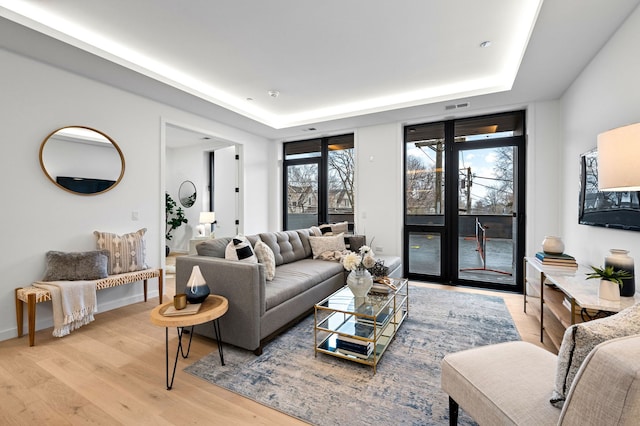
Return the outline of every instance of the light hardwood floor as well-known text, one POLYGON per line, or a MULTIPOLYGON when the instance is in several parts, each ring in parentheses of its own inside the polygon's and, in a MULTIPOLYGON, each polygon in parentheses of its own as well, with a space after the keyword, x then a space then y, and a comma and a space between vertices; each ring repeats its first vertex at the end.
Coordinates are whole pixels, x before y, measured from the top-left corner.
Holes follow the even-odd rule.
MULTIPOLYGON (((47 425, 86 424, 109 425, 117 424, 140 425, 232 424, 237 425, 299 425, 305 423, 207 383, 181 370, 216 349, 215 342, 198 336, 194 336, 190 358, 179 361, 173 389, 169 392, 165 388, 164 328, 151 325, 148 312, 158 303, 157 299, 151 299, 146 303, 142 302, 96 315, 96 321, 61 339, 52 337, 50 328, 36 332, 36 346, 29 348, 27 337, 0 342, 0 425, 47 425)), ((523 296, 511 294, 429 284, 415 284, 451 290, 491 294, 503 297, 523 340, 539 344, 539 322, 530 314, 523 314, 523 296)), ((167 274, 165 300, 170 300, 175 290, 174 275, 167 274)), ((175 351, 177 339, 173 331, 170 343, 170 351, 175 351)))

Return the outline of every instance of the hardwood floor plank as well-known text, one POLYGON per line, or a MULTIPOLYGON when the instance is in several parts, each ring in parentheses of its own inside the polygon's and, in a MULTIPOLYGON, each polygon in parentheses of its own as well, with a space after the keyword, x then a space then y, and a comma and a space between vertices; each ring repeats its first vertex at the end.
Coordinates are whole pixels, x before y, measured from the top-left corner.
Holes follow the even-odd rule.
MULTIPOLYGON (((301 425, 306 423, 206 382, 183 371, 185 367, 217 349, 215 340, 194 335, 189 359, 179 359, 173 390, 167 391, 165 387, 165 329, 149 323, 150 312, 157 303, 157 299, 149 299, 148 303, 141 302, 96 315, 96 321, 60 339, 51 336, 52 328, 36 332, 36 346, 30 348, 26 337, 0 342, 0 424, 15 425, 49 424, 56 425, 74 424, 175 425, 196 424, 219 425, 301 425)), ((482 293, 503 297, 523 340, 539 344, 539 324, 534 316, 523 312, 522 295, 432 284, 411 282, 412 284, 463 292, 482 293)), ((170 333, 170 356, 172 361, 177 345, 177 334, 174 328, 170 333)), ((167 290, 164 297, 173 293, 173 277, 166 276, 167 290)))

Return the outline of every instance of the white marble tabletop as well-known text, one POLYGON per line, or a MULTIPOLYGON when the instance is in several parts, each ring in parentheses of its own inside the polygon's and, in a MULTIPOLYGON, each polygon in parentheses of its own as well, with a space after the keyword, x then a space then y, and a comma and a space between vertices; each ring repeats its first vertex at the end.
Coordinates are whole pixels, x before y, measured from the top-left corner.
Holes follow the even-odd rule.
POLYGON ((533 257, 527 257, 527 262, 536 269, 544 273, 548 281, 552 283, 561 291, 570 298, 573 298, 578 306, 582 308, 612 312, 618 312, 636 303, 640 302, 640 293, 636 292, 634 297, 622 297, 616 302, 598 298, 599 279, 586 279, 591 269, 581 265, 577 268, 563 267, 555 267, 543 265, 533 257))

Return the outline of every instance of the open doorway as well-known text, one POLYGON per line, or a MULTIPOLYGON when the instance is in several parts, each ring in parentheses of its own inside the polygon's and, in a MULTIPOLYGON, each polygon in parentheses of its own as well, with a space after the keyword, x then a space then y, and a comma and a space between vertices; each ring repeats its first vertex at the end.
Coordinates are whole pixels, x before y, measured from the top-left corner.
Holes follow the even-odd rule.
POLYGON ((164 123, 165 145, 164 190, 175 204, 174 216, 179 210, 186 221, 170 232, 166 242, 170 252, 177 254, 187 254, 194 251, 196 243, 210 235, 206 227, 211 230, 211 236, 236 236, 240 219, 240 202, 239 198, 240 178, 240 145, 218 137, 205 131, 171 123, 164 123), (215 220, 213 224, 200 223, 202 212, 215 212, 215 220))

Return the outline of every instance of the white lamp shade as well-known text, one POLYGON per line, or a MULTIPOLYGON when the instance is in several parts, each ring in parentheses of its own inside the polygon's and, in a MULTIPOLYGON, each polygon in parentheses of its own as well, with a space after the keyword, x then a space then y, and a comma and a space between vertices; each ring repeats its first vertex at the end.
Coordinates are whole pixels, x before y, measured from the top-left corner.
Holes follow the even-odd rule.
POLYGON ((215 212, 201 212, 199 218, 199 223, 202 224, 210 224, 215 222, 215 212))
POLYGON ((191 288, 206 284, 206 282, 202 274, 198 265, 195 265, 192 270, 191 276, 190 277, 187 283, 187 287, 191 288))
POLYGON ((640 123, 618 128, 599 134, 597 143, 598 147, 598 189, 602 191, 640 191, 640 123))

